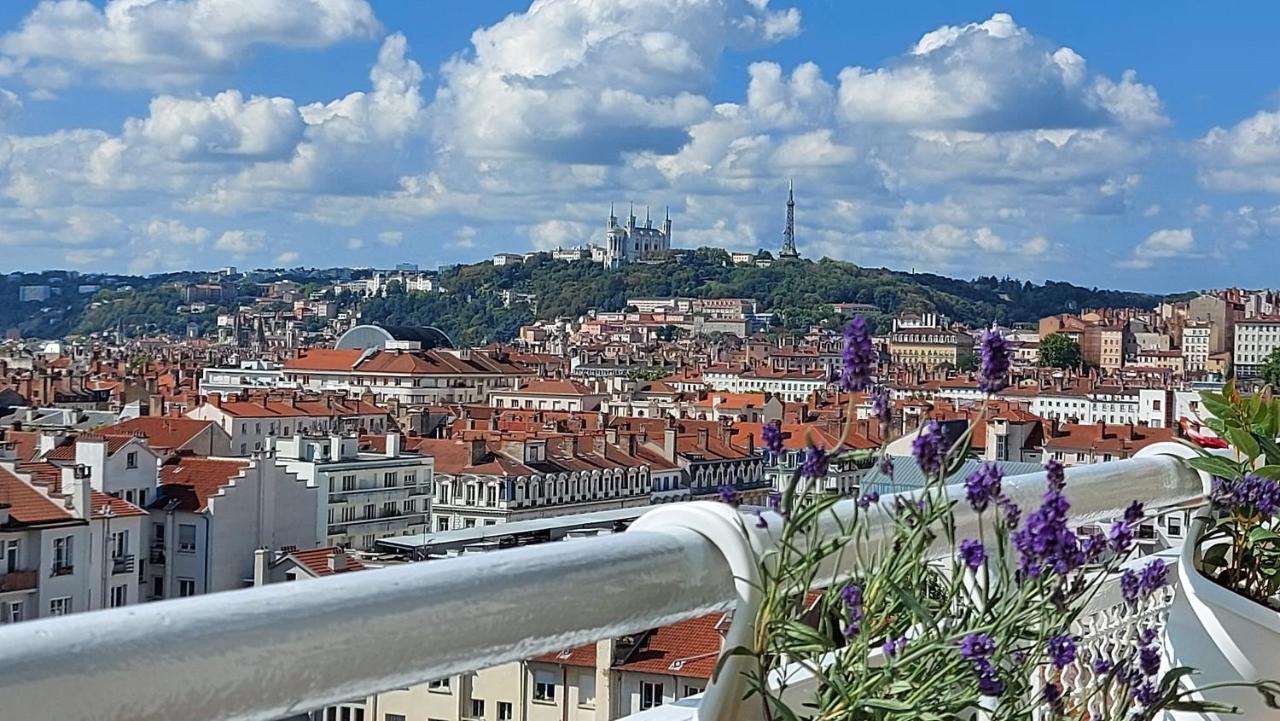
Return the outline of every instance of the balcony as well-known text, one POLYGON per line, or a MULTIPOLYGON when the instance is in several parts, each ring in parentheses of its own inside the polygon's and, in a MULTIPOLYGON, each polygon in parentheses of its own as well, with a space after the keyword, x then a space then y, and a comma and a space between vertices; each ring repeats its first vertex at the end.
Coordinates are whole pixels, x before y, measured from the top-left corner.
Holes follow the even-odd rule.
MULTIPOLYGON (((295 584, 278 584, 0 627, 0 693, 8 715, 28 721, 87 721, 120 710, 134 721, 160 721, 180 712, 188 721, 219 721, 226 718, 272 720, 320 707, 620 635, 630 634, 733 607, 740 589, 720 548, 692 524, 660 520, 621 534, 518 548, 306 581, 308 593, 298 593, 295 584), (333 623, 334 607, 362 621, 358 624, 333 623), (128 649, 129 664, 120 665, 121 649, 128 649)), ((1151 511, 1191 508, 1203 503, 1203 482, 1198 474, 1167 455, 1067 469, 1074 518, 1080 522, 1117 517, 1135 497, 1151 511)), ((702 719, 760 721, 748 708, 725 710, 716 704, 741 696, 741 677, 727 673, 700 697, 643 712, 631 718, 702 719)), ((1034 507, 1046 486, 1043 472, 1005 478, 1005 492, 1022 507, 1034 507)), ((1116 617, 1107 610, 1116 600, 1103 594, 1082 621, 1084 644, 1104 638, 1116 617)), ((833 536, 854 511, 847 501, 815 532, 833 536)), ((956 516, 958 536, 974 535, 978 519, 961 503, 956 516)), ((891 519, 872 513, 869 543, 884 538, 891 519)), ((962 487, 949 492, 963 499, 962 487)))
POLYGON ((166 560, 166 555, 164 547, 161 545, 154 545, 149 549, 148 560, 150 564, 164 564, 166 560))
POLYGON ((74 573, 74 567, 72 564, 55 562, 51 569, 51 577, 65 576, 74 573))
POLYGON ((122 574, 135 572, 135 556, 131 554, 124 555, 116 555, 112 557, 112 574, 122 574))
POLYGON ((38 584, 38 574, 36 570, 15 570, 0 575, 0 593, 5 593, 31 590, 36 588, 38 584))

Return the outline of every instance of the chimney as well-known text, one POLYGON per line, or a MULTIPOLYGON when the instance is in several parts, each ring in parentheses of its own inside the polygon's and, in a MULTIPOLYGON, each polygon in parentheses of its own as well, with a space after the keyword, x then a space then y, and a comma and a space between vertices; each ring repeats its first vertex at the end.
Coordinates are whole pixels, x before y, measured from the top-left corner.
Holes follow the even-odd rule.
POLYGON ((70 467, 62 467, 61 472, 61 484, 67 508, 78 518, 87 519, 92 516, 91 499, 91 469, 87 466, 78 464, 70 467))
POLYGON ((222 404, 222 394, 216 392, 208 394, 206 400, 208 404, 215 408, 221 408, 222 404))
POLYGON ((1135 440, 1135 431, 1134 424, 1130 422, 1124 425, 1124 439, 1130 441, 1135 440))
POLYGON ((253 584, 255 587, 264 585, 269 582, 267 577, 271 553, 268 548, 258 548, 254 550, 253 571, 253 584))
POLYGON ((154 417, 164 416, 164 400, 162 396, 156 394, 150 396, 148 399, 147 415, 154 417))
POLYGON ((664 429, 663 446, 663 454, 666 460, 670 463, 676 463, 677 447, 677 428, 673 426, 669 426, 664 429))
POLYGON ((347 558, 344 550, 341 547, 334 549, 333 553, 328 556, 327 561, 329 570, 333 573, 341 573, 347 571, 347 558))
POLYGON ((469 441, 470 445, 470 465, 478 465, 484 462, 488 454, 487 442, 482 438, 474 438, 469 441))
POLYGON ((1105 421, 1098 420, 1096 424, 1097 433, 1097 437, 1100 441, 1105 438, 1106 426, 1105 421))
POLYGON ((397 432, 390 432, 386 434, 385 445, 385 455, 389 458, 394 458, 399 457, 401 450, 401 435, 397 432))
POLYGON ((698 427, 697 434, 697 446, 702 449, 706 449, 708 445, 709 435, 706 426, 698 427))

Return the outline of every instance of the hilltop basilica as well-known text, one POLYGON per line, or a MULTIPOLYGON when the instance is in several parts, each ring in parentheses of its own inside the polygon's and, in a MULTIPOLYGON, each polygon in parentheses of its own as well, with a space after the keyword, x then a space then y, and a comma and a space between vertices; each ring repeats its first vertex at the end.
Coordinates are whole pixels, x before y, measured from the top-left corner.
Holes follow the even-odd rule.
POLYGON ((604 246, 592 246, 592 260, 603 263, 606 267, 615 268, 634 261, 650 253, 670 250, 672 222, 668 211, 660 229, 654 228, 647 209, 643 227, 638 225, 633 205, 625 226, 620 225, 611 205, 605 232, 604 246))

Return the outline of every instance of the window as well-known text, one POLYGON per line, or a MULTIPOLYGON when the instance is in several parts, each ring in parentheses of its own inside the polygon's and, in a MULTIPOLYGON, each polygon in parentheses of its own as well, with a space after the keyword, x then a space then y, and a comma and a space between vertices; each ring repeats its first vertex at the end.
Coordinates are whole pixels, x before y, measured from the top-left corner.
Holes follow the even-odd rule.
POLYGON ((450 527, 449 518, 447 517, 437 517, 437 531, 443 532, 444 531, 448 531, 450 527))
POLYGON ((1182 519, 1175 514, 1166 517, 1166 527, 1168 535, 1176 537, 1180 537, 1182 534, 1182 519))
POLYGON ((66 575, 72 573, 73 569, 73 536, 62 536, 54 539, 53 546, 54 554, 53 567, 52 571, 53 575, 66 575))
POLYGON ((187 597, 195 595, 195 581, 191 578, 178 578, 178 593, 179 597, 187 597))
POLYGON ((388 713, 384 715, 384 721, 406 721, 406 715, 388 713))
POLYGON ((128 543, 128 530, 111 533, 110 549, 113 558, 121 558, 128 555, 129 544, 128 543))
POLYGON ((463 524, 464 528, 474 528, 476 524, 476 519, 472 518, 465 518, 463 524))
POLYGON ((384 502, 382 509, 382 517, 392 517, 398 515, 398 504, 394 501, 384 502))
POLYGON ((662 705, 663 701, 663 684, 657 683, 641 682, 640 687, 640 710, 645 710, 653 707, 662 705))
POLYGON ((484 719, 485 705, 484 700, 473 698, 471 702, 471 717, 474 719, 484 719))
POLYGON ((24 620, 24 601, 10 601, 8 605, 8 618, 5 620, 10 623, 16 623, 24 620))
POLYGON ((4 550, 4 567, 6 572, 13 572, 19 570, 20 556, 20 539, 11 539, 6 542, 4 550))
POLYGON ((594 673, 590 672, 585 672, 578 675, 578 702, 579 706, 588 707, 594 707, 595 703, 596 687, 596 679, 594 673))
POLYGON ((367 519, 376 518, 376 506, 373 504, 367 504, 363 506, 363 513, 362 518, 367 519))
POLYGON ((553 672, 543 671, 534 671, 534 693, 533 698, 535 701, 554 702, 556 694, 556 676, 553 672))
POLYGON ((179 534, 178 551, 182 553, 194 553, 196 550, 196 526, 193 524, 179 524, 179 534))
POLYGON ((71 613, 73 609, 72 600, 71 596, 66 596, 51 599, 49 607, 49 616, 61 616, 71 613))
POLYGON ((126 467, 129 469, 133 469, 137 468, 137 452, 129 452, 126 456, 126 467))
POLYGON ((387 488, 395 487, 398 483, 398 474, 395 472, 388 472, 384 474, 384 487, 387 488))
POLYGON ((428 682, 428 690, 433 692, 442 693, 450 693, 450 682, 449 678, 444 678, 431 681, 428 682))
POLYGON ((404 474, 403 479, 403 485, 407 486, 411 486, 416 485, 417 482, 416 473, 410 472, 404 474))
POLYGON ((342 491, 349 491, 356 489, 356 475, 344 475, 342 478, 342 491))
POLYGON ((111 587, 110 603, 110 607, 113 608, 124 606, 127 602, 127 584, 111 587))
POLYGON ((164 592, 163 577, 157 576, 152 579, 152 597, 156 599, 164 599, 164 592))
POLYGON ((403 502, 403 512, 407 514, 417 513, 417 503, 416 499, 411 499, 403 502))
POLYGON ((703 689, 699 688, 695 686, 685 685, 684 688, 683 699, 697 694, 702 693, 703 689))

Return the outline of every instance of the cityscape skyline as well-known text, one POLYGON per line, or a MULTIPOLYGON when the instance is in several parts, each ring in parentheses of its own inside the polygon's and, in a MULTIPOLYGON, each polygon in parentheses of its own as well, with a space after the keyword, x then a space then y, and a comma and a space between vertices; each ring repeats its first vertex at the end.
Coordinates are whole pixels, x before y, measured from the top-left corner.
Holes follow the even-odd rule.
MULTIPOLYGON (((992 273, 1155 292, 1267 283, 1266 264, 1232 263, 1241 254, 1274 255, 1274 229, 1280 224, 1272 88, 1261 70, 1277 51, 1238 34, 1230 47, 1213 40, 1224 22, 1181 4, 1159 18, 1131 7, 1115 11, 1116 27, 1098 27, 1096 7, 1044 9, 1028 4, 965 3, 892 14, 817 2, 712 2, 686 5, 540 2, 418 8, 360 0, 318 3, 309 15, 262 3, 253 23, 204 1, 179 3, 162 19, 150 3, 17 2, 0 9, 0 86, 3 90, 5 149, 0 175, 1 242, 20 271, 60 268, 141 273, 208 267, 436 265, 479 260, 498 253, 604 243, 600 209, 615 199, 670 205, 679 247, 779 251, 788 178, 799 183, 797 242, 803 256, 963 277, 992 273)), ((1244 14, 1272 12, 1257 4, 1240 6, 1244 14)))

